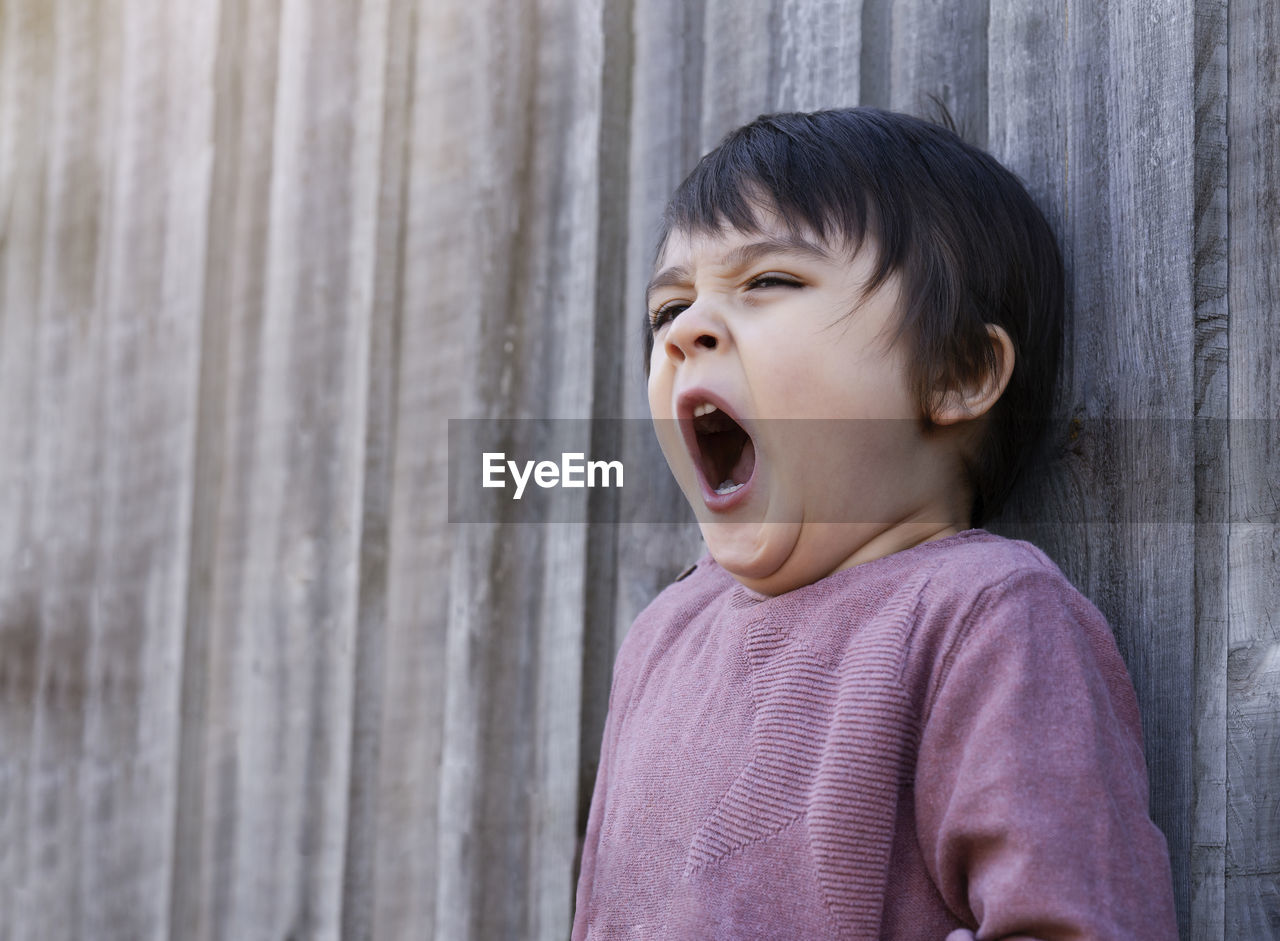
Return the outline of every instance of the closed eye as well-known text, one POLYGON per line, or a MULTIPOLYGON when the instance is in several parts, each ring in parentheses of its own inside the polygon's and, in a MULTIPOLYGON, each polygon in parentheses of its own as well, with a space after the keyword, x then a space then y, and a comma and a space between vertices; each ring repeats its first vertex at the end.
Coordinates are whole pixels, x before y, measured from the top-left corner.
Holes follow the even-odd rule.
MULTIPOLYGON (((687 302, 680 300, 673 300, 648 311, 649 328, 654 334, 672 321, 690 306, 687 302)), ((754 290, 778 288, 804 288, 804 283, 792 276, 775 273, 766 273, 752 278, 746 285, 746 290, 754 290)))
POLYGON ((748 290, 779 287, 799 288, 804 286, 802 282, 791 276, 774 273, 769 273, 753 277, 747 284, 748 290))
POLYGON ((662 327, 669 323, 682 312, 687 309, 689 305, 681 301, 672 301, 649 311, 649 323, 651 331, 655 333, 662 327))

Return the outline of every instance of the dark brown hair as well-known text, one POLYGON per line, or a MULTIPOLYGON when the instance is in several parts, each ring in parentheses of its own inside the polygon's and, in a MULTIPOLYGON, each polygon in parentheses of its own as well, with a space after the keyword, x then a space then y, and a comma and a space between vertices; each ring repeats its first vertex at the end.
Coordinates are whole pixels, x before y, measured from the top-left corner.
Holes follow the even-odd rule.
MULTIPOLYGON (((1018 178, 993 158, 946 127, 906 115, 867 108, 765 115, 734 131, 702 159, 675 192, 662 218, 658 255, 673 230, 712 235, 727 228, 757 233, 762 201, 798 236, 808 232, 857 247, 869 238, 879 252, 868 293, 896 272, 902 282, 902 316, 894 342, 909 342, 914 385, 926 424, 944 392, 979 380, 996 366, 985 324, 1001 325, 1013 341, 1016 357, 1009 385, 989 414, 984 436, 965 464, 973 494, 972 525, 978 525, 998 511, 1047 425, 1060 357, 1064 310, 1064 276, 1060 252, 1050 227, 1018 178)), ((646 363, 653 342, 646 323, 646 363)))

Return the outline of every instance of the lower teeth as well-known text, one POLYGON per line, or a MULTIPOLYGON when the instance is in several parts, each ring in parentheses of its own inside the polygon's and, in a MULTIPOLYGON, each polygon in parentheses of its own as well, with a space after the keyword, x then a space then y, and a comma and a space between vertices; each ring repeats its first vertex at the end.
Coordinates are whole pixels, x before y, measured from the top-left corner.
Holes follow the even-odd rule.
POLYGON ((725 480, 715 489, 715 493, 719 495, 723 495, 731 493, 741 488, 745 484, 739 483, 735 483, 731 480, 725 480))

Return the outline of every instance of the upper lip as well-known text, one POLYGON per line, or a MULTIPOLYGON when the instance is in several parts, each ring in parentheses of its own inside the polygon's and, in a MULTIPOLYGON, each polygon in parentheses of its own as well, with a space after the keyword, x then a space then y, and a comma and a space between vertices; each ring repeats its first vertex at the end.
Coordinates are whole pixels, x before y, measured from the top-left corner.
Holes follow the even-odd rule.
POLYGON ((683 427, 692 421, 694 410, 699 406, 705 403, 709 403, 746 428, 741 418, 723 397, 703 387, 695 387, 684 391, 679 394, 676 401, 676 416, 683 427))
POLYGON ((683 391, 677 396, 675 413, 681 433, 695 470, 709 490, 717 487, 718 481, 706 481, 703 471, 701 450, 693 423, 694 411, 700 404, 709 403, 722 412, 739 425, 754 442, 755 438, 750 422, 746 420, 720 395, 704 387, 693 387, 683 391))

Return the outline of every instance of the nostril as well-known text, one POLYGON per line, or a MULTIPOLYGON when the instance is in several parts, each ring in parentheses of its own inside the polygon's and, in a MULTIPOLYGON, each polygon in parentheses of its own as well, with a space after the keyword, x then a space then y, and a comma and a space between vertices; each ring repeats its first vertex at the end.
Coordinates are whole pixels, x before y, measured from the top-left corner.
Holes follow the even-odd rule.
POLYGON ((705 349, 712 350, 716 348, 717 342, 714 336, 704 334, 698 337, 697 344, 705 349))

